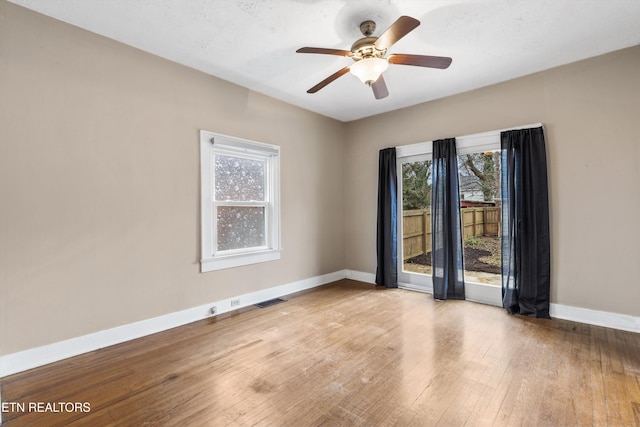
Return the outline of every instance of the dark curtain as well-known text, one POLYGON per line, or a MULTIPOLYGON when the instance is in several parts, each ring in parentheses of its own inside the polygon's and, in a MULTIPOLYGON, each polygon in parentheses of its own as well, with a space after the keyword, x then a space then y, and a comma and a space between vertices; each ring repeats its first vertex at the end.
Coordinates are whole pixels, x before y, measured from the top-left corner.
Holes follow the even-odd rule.
POLYGON ((550 272, 550 245, 547 173, 545 141, 543 127, 501 132, 502 168, 502 284, 503 306, 511 314, 518 313, 532 317, 549 318, 550 272))
POLYGON ((396 151, 394 147, 380 150, 379 157, 378 196, 377 229, 377 257, 376 284, 390 288, 398 288, 397 271, 397 185, 396 162, 396 151))
POLYGON ((432 203, 431 207, 432 217, 432 274, 434 298, 443 300, 450 299, 465 299, 463 252, 457 158, 455 138, 433 141, 432 203))

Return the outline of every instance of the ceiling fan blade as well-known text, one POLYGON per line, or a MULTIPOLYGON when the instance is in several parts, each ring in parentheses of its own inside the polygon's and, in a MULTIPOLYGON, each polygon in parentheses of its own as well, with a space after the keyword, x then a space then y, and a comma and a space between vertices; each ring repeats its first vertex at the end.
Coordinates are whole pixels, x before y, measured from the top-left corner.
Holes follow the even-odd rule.
POLYGON ((387 97, 389 93, 387 88, 386 83, 382 75, 380 75, 380 77, 371 85, 374 95, 376 99, 381 99, 387 97))
POLYGON ((393 64, 417 66, 444 69, 448 68, 452 61, 452 58, 446 57, 406 54, 393 54, 388 57, 388 62, 393 64))
POLYGON ((401 16, 378 38, 374 44, 377 49, 382 50, 387 49, 398 41, 403 37, 420 25, 420 21, 414 18, 407 16, 401 16))
POLYGON ((335 73, 331 75, 313 87, 308 90, 307 93, 315 93, 327 85, 348 72, 349 72, 350 65, 341 69, 335 73))
POLYGON ((308 47, 304 47, 295 51, 298 53, 303 53, 324 54, 335 55, 349 57, 354 54, 350 51, 341 50, 335 49, 322 48, 308 47))

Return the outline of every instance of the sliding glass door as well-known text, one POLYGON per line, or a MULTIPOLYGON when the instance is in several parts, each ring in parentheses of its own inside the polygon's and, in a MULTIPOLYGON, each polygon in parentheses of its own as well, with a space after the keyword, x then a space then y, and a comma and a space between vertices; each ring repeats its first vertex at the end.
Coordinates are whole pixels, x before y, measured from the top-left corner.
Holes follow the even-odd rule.
MULTIPOLYGON (((456 137, 460 188, 461 212, 464 244, 465 280, 466 299, 501 306, 500 213, 500 147, 499 132, 456 137)), ((398 206, 398 279, 401 287, 433 293, 431 270, 431 202, 432 180, 432 142, 396 147, 398 178, 398 194, 403 196, 398 206)))

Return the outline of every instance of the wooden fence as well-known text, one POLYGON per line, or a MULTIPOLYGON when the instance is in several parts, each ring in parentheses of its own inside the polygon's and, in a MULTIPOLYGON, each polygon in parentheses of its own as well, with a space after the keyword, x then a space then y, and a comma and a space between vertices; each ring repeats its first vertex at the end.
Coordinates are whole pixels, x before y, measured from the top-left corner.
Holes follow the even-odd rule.
POLYGON ((478 207, 474 208, 462 208, 462 214, 463 238, 474 236, 498 236, 500 232, 500 207, 478 207))
MULTIPOLYGON (((411 210, 403 211, 403 261, 423 254, 431 252, 431 213, 430 209, 424 209, 420 210, 411 210)), ((498 236, 500 233, 500 207, 479 207, 475 208, 462 208, 463 238, 474 236, 498 236)))
POLYGON ((403 261, 416 256, 431 252, 431 214, 430 209, 424 209, 420 210, 411 210, 403 211, 403 261))

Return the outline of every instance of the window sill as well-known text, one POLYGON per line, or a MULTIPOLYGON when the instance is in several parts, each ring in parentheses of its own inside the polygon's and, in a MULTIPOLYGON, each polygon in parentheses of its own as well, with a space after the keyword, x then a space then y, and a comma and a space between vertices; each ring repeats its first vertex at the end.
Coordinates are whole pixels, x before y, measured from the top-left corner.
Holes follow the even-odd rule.
POLYGON ((201 272, 205 272, 224 269, 265 262, 272 261, 280 259, 280 250, 266 250, 240 254, 226 255, 208 259, 201 260, 201 272))

